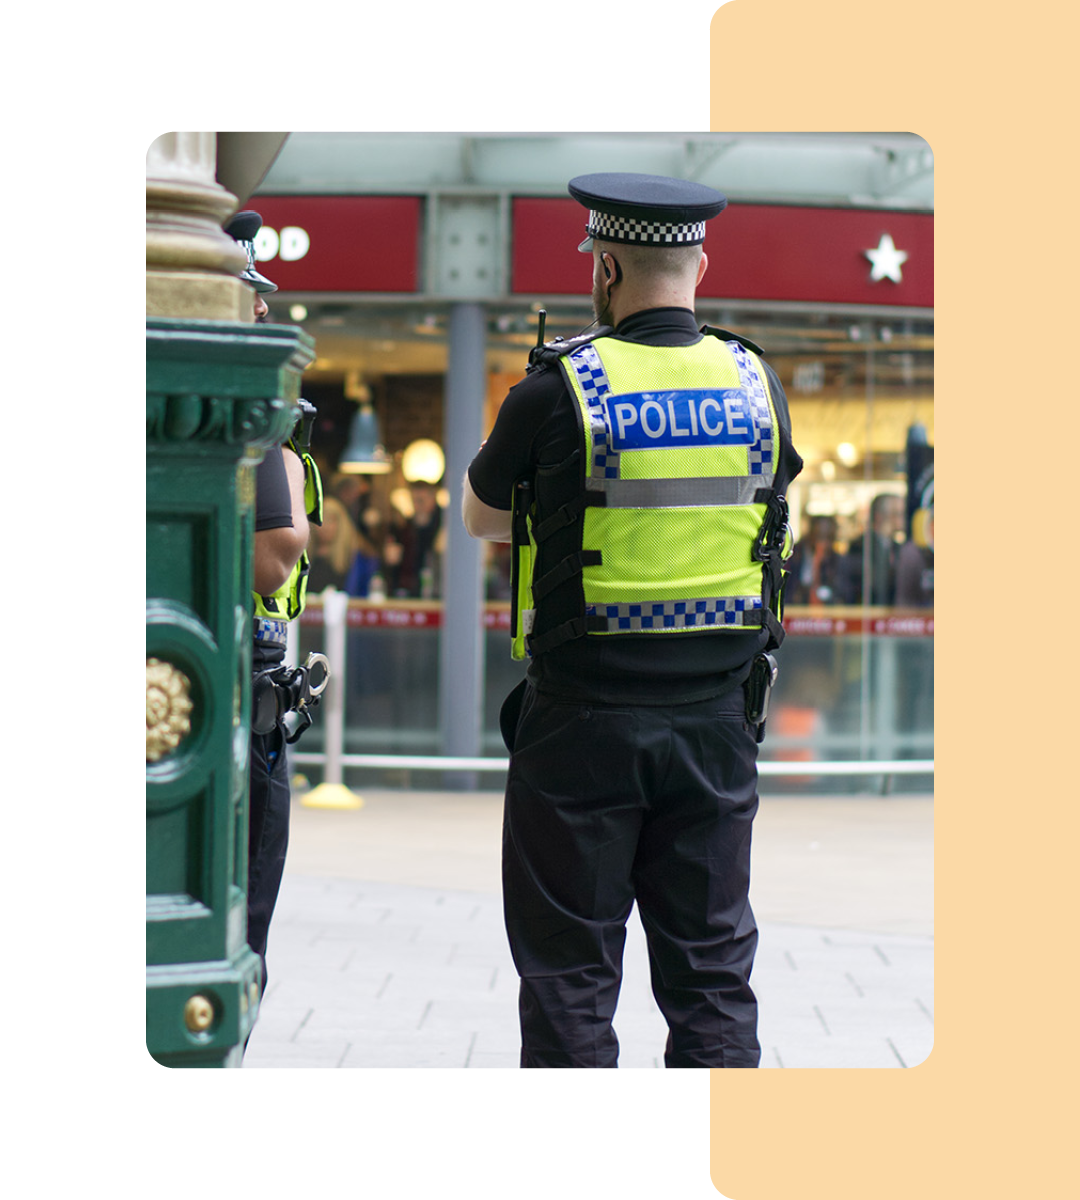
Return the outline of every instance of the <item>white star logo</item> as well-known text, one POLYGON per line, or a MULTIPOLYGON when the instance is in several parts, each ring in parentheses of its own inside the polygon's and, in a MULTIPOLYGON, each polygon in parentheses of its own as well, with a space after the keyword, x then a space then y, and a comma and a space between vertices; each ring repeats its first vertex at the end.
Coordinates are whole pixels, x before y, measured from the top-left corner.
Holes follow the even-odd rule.
POLYGON ((908 257, 908 253, 897 249, 891 235, 884 233, 876 249, 865 250, 864 253, 872 262, 871 281, 878 281, 888 278, 897 283, 901 282, 901 267, 908 257))

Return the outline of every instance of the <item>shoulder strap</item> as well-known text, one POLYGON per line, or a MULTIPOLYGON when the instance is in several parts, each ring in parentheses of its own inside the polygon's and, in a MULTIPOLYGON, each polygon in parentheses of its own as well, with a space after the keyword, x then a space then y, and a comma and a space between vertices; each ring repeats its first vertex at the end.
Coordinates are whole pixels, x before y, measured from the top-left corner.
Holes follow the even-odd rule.
POLYGON ((542 366, 557 364, 560 359, 589 343, 613 333, 613 327, 602 325, 590 333, 581 334, 569 339, 557 338, 550 342, 535 347, 530 351, 527 371, 542 366))
POLYGON ((724 341, 734 341, 739 343, 747 349, 760 356, 764 355, 764 350, 753 341, 742 335, 738 335, 720 328, 707 325, 702 325, 699 330, 704 334, 714 336, 724 341))

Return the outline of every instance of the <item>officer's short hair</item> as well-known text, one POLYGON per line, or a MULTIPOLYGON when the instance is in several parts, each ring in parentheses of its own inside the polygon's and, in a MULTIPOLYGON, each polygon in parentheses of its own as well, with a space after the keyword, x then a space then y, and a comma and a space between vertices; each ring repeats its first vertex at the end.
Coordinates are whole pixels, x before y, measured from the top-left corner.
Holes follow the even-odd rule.
POLYGON ((669 247, 639 246, 594 237, 594 246, 602 252, 611 253, 627 274, 636 278, 650 280, 677 279, 696 275, 703 251, 701 244, 669 247))

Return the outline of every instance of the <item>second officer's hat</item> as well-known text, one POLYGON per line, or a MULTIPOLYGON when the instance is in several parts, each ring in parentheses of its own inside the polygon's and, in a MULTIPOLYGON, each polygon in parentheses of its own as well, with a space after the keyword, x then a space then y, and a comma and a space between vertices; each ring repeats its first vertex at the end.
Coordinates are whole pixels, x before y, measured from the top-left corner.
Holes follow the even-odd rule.
POLYGON ((572 197, 590 210, 586 237, 578 249, 590 253, 593 238, 614 242, 657 247, 701 244, 705 238, 705 222, 721 212, 729 202, 723 194, 706 185, 664 176, 628 173, 598 173, 575 177, 567 186, 572 197))
POLYGON ((235 214, 222 228, 247 252, 247 267, 240 274, 240 278, 247 282, 259 293, 268 293, 278 291, 277 285, 261 274, 255 267, 256 262, 254 241, 262 227, 262 217, 257 211, 245 210, 235 214))

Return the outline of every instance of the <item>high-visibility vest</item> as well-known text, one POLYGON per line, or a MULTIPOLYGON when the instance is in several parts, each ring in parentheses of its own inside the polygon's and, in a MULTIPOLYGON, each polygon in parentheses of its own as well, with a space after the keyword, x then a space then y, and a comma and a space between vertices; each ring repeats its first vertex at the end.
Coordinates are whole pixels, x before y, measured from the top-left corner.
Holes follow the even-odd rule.
MULTIPOLYGON (((253 593, 255 617, 289 622, 297 618, 302 612, 306 603, 307 580, 310 569, 310 560, 305 548, 285 583, 268 597, 253 593)), ((323 512, 323 495, 321 478, 317 467, 310 455, 301 449, 294 442, 290 441, 285 444, 298 455, 303 463, 305 476, 304 495, 305 510, 311 524, 321 525, 323 512)))
POLYGON ((574 499, 556 512, 538 512, 530 480, 515 488, 512 650, 515 659, 544 652, 574 637, 634 634, 724 633, 764 626, 779 645, 782 561, 791 550, 785 499, 774 488, 780 445, 777 412, 765 372, 755 352, 716 330, 691 345, 656 347, 605 336, 592 340, 576 339, 557 357, 576 403, 581 446, 574 464, 580 484, 574 499), (573 617, 537 636, 533 632, 546 601, 559 588, 577 588, 580 597, 573 617), (549 536, 575 523, 580 529, 577 549, 536 575, 537 550, 549 536))

